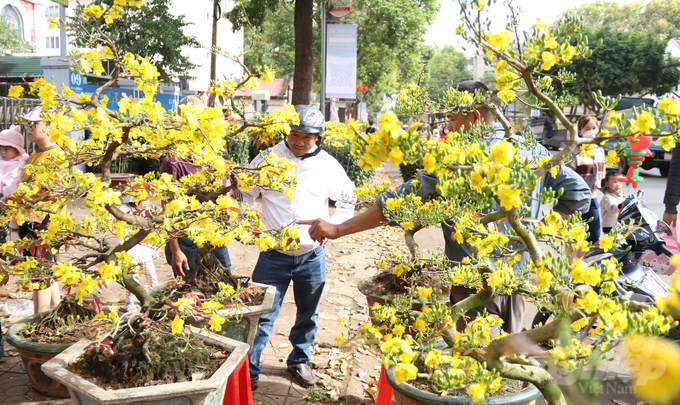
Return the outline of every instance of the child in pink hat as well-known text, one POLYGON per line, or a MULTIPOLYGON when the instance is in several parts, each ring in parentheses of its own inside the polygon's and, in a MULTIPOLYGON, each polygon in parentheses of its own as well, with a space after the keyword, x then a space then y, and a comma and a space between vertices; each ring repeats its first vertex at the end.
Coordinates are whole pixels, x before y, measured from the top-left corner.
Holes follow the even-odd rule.
MULTIPOLYGON (((24 148, 24 139, 20 132, 20 126, 13 125, 8 129, 0 132, 0 202, 5 203, 10 195, 18 186, 22 177, 22 169, 29 157, 24 148)), ((18 237, 18 225, 16 220, 12 219, 9 224, 11 233, 11 240, 16 240, 18 237)))

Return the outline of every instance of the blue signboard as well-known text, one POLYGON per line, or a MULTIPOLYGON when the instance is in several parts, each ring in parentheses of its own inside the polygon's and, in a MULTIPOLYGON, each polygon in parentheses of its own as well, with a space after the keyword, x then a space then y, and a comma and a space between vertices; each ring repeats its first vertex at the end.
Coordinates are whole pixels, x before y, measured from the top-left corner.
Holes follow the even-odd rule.
MULTIPOLYGON (((122 99, 124 97, 129 98, 130 96, 134 97, 134 89, 128 89, 116 88, 110 87, 106 91, 102 92, 100 97, 108 96, 108 102, 107 107, 110 109, 118 109, 117 101, 122 99)), ((153 98, 153 102, 160 102, 162 107, 167 111, 175 111, 177 107, 177 97, 173 94, 155 94, 153 98)), ((82 87, 85 94, 92 95, 100 86, 87 84, 82 87)), ((140 91, 140 97, 144 99, 144 93, 140 91)))
POLYGON ((84 80, 83 76, 79 73, 74 71, 70 71, 69 74, 69 86, 71 90, 77 93, 83 92, 84 80))

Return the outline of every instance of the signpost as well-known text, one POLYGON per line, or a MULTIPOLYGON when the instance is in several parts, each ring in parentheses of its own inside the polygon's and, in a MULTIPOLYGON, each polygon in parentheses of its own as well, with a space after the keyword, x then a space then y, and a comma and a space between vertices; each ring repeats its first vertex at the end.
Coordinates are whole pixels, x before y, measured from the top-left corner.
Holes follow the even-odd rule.
POLYGON ((327 97, 334 98, 356 98, 357 44, 357 24, 328 24, 327 29, 327 60, 326 85, 327 97))
POLYGON ((326 103, 327 97, 355 98, 356 94, 348 91, 344 86, 351 86, 353 91, 356 81, 356 55, 357 41, 356 34, 357 26, 353 25, 348 31, 338 27, 345 27, 349 25, 337 24, 328 24, 329 21, 335 22, 340 18, 347 16, 351 10, 351 0, 329 0, 322 2, 321 47, 321 86, 319 108, 326 116, 326 103), (327 84, 332 81, 333 95, 327 95, 327 84), (328 29, 333 26, 334 32, 330 36, 328 29), (329 20, 329 16, 335 19, 329 20))

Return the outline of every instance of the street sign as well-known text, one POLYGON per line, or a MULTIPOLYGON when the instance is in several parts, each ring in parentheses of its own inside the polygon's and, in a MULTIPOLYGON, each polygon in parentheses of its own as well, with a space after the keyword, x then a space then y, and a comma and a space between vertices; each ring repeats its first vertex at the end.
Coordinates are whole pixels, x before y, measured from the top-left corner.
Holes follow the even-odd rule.
POLYGON ((70 71, 69 78, 69 86, 71 90, 77 93, 79 92, 83 92, 83 86, 84 82, 83 77, 80 73, 74 71, 70 71))
POLYGON ((329 7, 328 12, 334 17, 338 18, 342 18, 346 16, 350 13, 351 9, 351 0, 329 0, 329 7))

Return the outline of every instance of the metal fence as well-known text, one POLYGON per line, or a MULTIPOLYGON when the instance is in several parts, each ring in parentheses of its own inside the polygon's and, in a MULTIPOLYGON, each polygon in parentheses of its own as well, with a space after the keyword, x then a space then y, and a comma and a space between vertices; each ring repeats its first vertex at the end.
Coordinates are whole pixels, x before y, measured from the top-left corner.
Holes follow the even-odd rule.
MULTIPOLYGON (((20 98, 0 97, 0 131, 7 129, 12 125, 19 125, 17 117, 27 113, 40 104, 40 99, 20 98)), ((24 148, 29 155, 35 148, 35 145, 27 139, 27 128, 21 124, 21 133, 24 137, 24 148)))

